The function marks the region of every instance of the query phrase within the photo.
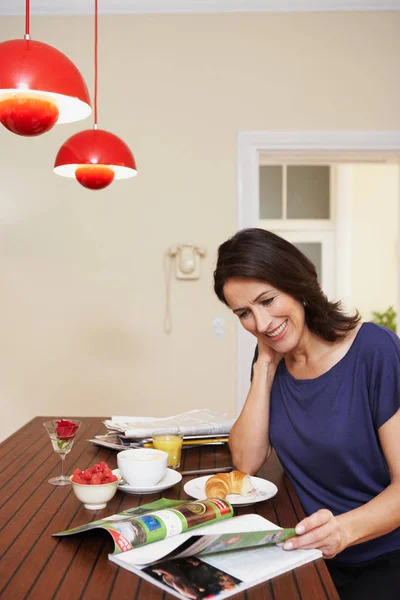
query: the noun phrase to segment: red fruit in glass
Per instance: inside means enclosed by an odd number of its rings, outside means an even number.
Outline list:
[[[82,422],[78,420],[69,420],[59,419],[57,420],[51,420],[43,423],[51,442],[54,451],[60,456],[62,463],[61,475],[57,477],[53,477],[48,481],[53,485],[67,485],[71,483],[69,477],[65,476],[63,471],[64,467],[64,461],[67,454],[71,451],[76,435],[76,433]]]

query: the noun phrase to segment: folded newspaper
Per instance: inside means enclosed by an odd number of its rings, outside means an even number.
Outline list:
[[[116,431],[110,431],[102,435],[97,435],[93,438],[87,441],[99,446],[121,451],[131,448],[152,447],[152,437],[136,438],[130,438]],[[200,435],[194,436],[184,436],[183,444],[183,448],[199,447],[201,445],[219,445],[226,444],[229,439],[229,434],[217,434],[217,437],[213,434]]]
[[[189,598],[200,600],[211,599],[217,596],[221,600],[277,575],[321,557],[320,550],[297,550],[286,552],[275,545],[296,535],[294,529],[282,529],[257,514],[248,514],[234,517],[231,503],[221,499],[210,499],[199,501],[175,501],[162,498],[158,501],[71,529],[60,532],[54,536],[65,536],[98,528],[104,529],[110,533],[114,541],[114,553],[108,556],[110,560],[181,599]]]
[[[153,431],[161,429],[166,429],[174,427],[178,427],[185,436],[213,434],[228,434],[232,427],[235,419],[228,417],[226,413],[213,412],[208,409],[196,409],[173,416],[157,418],[151,417],[138,417],[114,416],[103,422],[108,429],[122,433],[125,437],[138,439],[150,437]]]

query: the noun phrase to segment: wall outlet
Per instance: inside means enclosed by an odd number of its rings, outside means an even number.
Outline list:
[[[212,325],[213,335],[218,338],[223,338],[225,334],[225,319],[221,317],[214,317],[212,321]]]

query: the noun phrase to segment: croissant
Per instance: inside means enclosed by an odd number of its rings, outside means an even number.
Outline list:
[[[253,485],[250,476],[243,472],[236,470],[226,473],[220,473],[213,476],[208,479],[205,484],[205,491],[208,498],[224,498],[229,494],[245,494],[253,491]]]

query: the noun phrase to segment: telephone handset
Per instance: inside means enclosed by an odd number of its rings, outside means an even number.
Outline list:
[[[198,279],[200,276],[200,258],[204,258],[206,255],[206,251],[204,247],[190,244],[172,245],[168,250],[168,256],[175,259],[175,276],[179,279]]]
[[[203,246],[199,246],[191,244],[182,244],[169,247],[164,254],[164,270],[166,290],[166,300],[164,324],[164,330],[168,335],[172,330],[172,322],[170,304],[170,287],[172,271],[172,261],[175,261],[175,278],[183,280],[192,280],[199,279],[200,275],[200,259],[206,257],[206,250]]]

